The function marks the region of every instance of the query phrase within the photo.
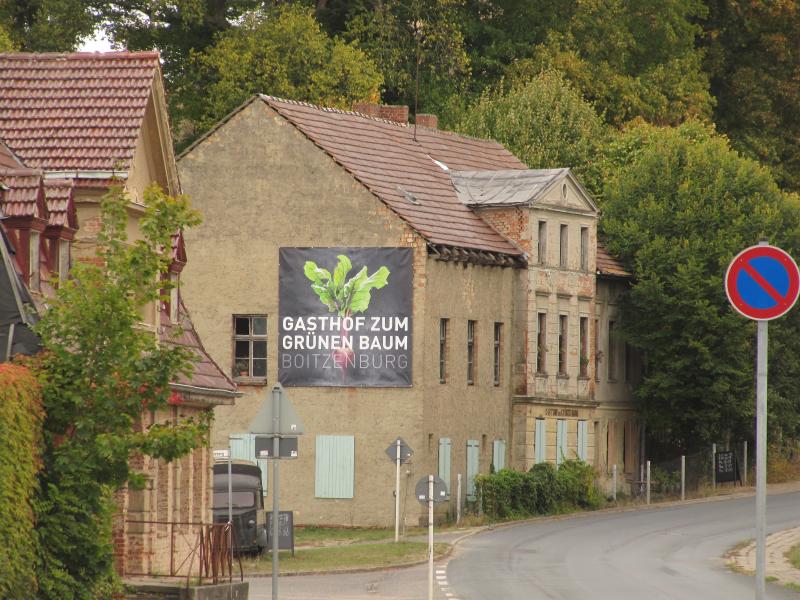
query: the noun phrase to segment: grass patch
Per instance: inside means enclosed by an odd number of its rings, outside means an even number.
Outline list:
[[[424,561],[427,557],[427,542],[391,542],[333,546],[302,549],[297,549],[294,558],[289,551],[279,553],[281,573],[332,571],[359,568],[379,568],[404,565],[413,562]],[[243,559],[243,566],[246,574],[271,573],[271,554],[265,551],[260,557],[249,559]],[[442,556],[449,548],[449,544],[434,544],[435,557]]]
[[[379,541],[386,540],[394,537],[394,530],[378,528],[359,528],[306,526],[295,528],[295,546],[320,546]]]
[[[800,592],[800,585],[790,582],[785,584],[785,587],[794,591]]]
[[[800,569],[800,544],[798,544],[789,549],[785,554],[787,559],[794,568]]]

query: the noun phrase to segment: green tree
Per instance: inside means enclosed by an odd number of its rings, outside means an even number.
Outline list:
[[[457,11],[462,0],[357,0],[350,9],[346,27],[346,37],[356,41],[375,62],[383,75],[384,82],[383,101],[390,103],[408,104],[413,110],[418,106],[420,112],[441,112],[454,94],[459,94],[465,87],[470,71]],[[417,93],[417,75],[419,75],[419,93]]]
[[[98,14],[93,8],[93,3],[80,0],[0,0],[0,24],[10,35],[12,46],[28,52],[56,52],[73,51],[82,39],[91,35],[98,23]]]
[[[206,89],[206,95],[196,94],[196,87],[186,89],[192,93],[179,100],[201,130],[209,127],[255,93],[264,93],[331,106],[349,109],[353,101],[377,99],[382,78],[377,68],[355,44],[328,37],[306,7],[288,4],[263,13],[254,13],[246,17],[238,27],[223,34],[214,46],[197,56],[196,85]]]
[[[724,439],[729,435],[751,437],[753,413],[754,325],[731,310],[723,289],[723,276],[733,255],[765,236],[791,251],[800,248],[798,203],[781,192],[768,170],[732,150],[727,140],[708,126],[691,121],[677,128],[659,128],[644,124],[632,127],[606,147],[606,181],[601,229],[611,252],[622,258],[634,274],[634,281],[622,304],[625,338],[647,355],[646,373],[635,393],[652,435],[685,449]],[[774,384],[781,390],[784,411],[791,407],[795,423],[800,396],[785,383],[798,375],[798,361],[790,354]],[[776,326],[787,331],[776,335],[786,343],[797,330],[797,317]]]
[[[767,2],[708,0],[709,14],[703,22],[704,32],[703,45],[706,49],[705,66],[711,78],[711,90],[717,101],[714,118],[720,130],[729,135],[736,148],[773,167],[780,184],[800,192],[800,51],[797,44],[797,37],[800,30],[800,5],[797,1]]]
[[[157,301],[171,257],[171,234],[200,220],[183,197],[170,198],[154,186],[145,192],[146,210],[139,223],[143,239],[130,243],[126,239],[128,197],[116,189],[102,199],[102,230],[99,236],[99,264],[78,262],[73,269],[74,278],[64,284],[36,328],[45,350],[33,364],[42,385],[45,412],[43,462],[35,508],[40,550],[38,580],[40,598],[64,600],[112,597],[114,581],[110,518],[114,509],[113,494],[125,485],[142,486],[144,476],[131,470],[129,460],[138,453],[170,461],[207,442],[208,421],[179,420],[142,428],[142,414],[165,408],[170,392],[169,384],[179,373],[191,370],[188,351],[176,346],[158,343],[154,333],[140,327],[140,311],[146,303]]]
[[[604,123],[594,109],[560,73],[547,70],[527,82],[517,81],[507,92],[501,87],[483,93],[477,102],[467,110],[457,128],[462,132],[470,135],[497,140],[508,148],[531,168],[548,168],[571,167],[582,179],[587,188],[594,192],[600,191],[594,160],[606,136]]]

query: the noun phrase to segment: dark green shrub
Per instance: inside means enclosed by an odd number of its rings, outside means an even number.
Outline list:
[[[0,363],[0,598],[31,598],[37,587],[35,569],[37,555],[34,516],[31,502],[35,493],[41,461],[40,457],[43,415],[40,389],[30,371],[24,367]]]
[[[576,507],[593,509],[599,507],[602,502],[602,497],[594,482],[594,470],[589,464],[579,460],[565,460],[556,471],[561,495],[561,501],[565,508]]]

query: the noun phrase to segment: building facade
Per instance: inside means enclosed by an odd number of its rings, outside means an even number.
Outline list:
[[[99,199],[114,185],[121,185],[129,200],[127,232],[129,241],[140,239],[139,218],[143,214],[145,188],[155,183],[170,195],[180,193],[169,127],[158,54],[153,52],[82,54],[0,54],[0,208],[19,275],[29,289],[34,303],[42,310],[75,261],[96,261],[97,235],[101,228]],[[174,535],[167,522],[210,522],[212,457],[207,447],[171,463],[138,456],[131,466],[148,476],[145,490],[124,490],[117,496],[120,508],[114,527],[116,566],[120,574],[167,572],[174,540],[189,545],[190,527],[178,527]],[[194,374],[173,382],[169,409],[142,416],[141,427],[211,411],[216,405],[232,405],[237,394],[235,385],[208,356],[191,322],[177,286],[168,302],[152,303],[143,310],[141,326],[164,343],[184,345],[195,354]],[[170,274],[176,284],[187,261],[181,232],[175,233]]]
[[[412,378],[410,387],[292,386],[286,390],[307,430],[299,440],[299,458],[284,463],[281,507],[295,512],[295,523],[389,525],[394,519],[394,466],[383,451],[399,435],[415,453],[403,469],[401,491],[403,523],[414,524],[425,518],[412,493],[417,479],[432,472],[442,476],[451,491],[451,503],[439,509],[453,511],[459,475],[466,501],[474,500],[473,475],[505,467],[526,469],[537,462],[579,457],[594,465],[602,476],[622,457],[632,480],[639,462],[638,418],[631,403],[631,384],[622,377],[622,351],[615,337],[616,295],[625,288],[628,275],[597,243],[598,209],[568,169],[532,171],[499,144],[440,131],[434,127],[408,126],[406,111],[361,106],[359,113],[330,109],[259,95],[242,106],[178,157],[182,185],[204,216],[204,225],[186,234],[193,261],[184,272],[184,291],[210,355],[235,378],[244,394],[234,407],[218,407],[211,441],[216,448],[230,445],[238,457],[256,459],[249,423],[281,374],[279,254],[282,248],[410,248],[413,253],[413,341]]]

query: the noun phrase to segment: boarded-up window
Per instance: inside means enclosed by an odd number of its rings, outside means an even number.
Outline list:
[[[599,336],[599,319],[594,319],[594,360],[595,378],[598,382],[600,378],[600,359]]]
[[[588,456],[588,429],[586,421],[580,420],[582,421],[578,421],[577,436],[577,453],[580,460],[586,461]]]
[[[439,352],[439,375],[440,383],[446,383],[447,379],[447,343],[448,319],[440,319],[440,329]]]
[[[537,362],[536,367],[537,373],[546,373],[546,356],[547,352],[546,345],[546,313],[539,312],[537,316]]]
[[[535,450],[535,463],[537,464],[545,462],[546,458],[546,421],[543,419],[536,419],[535,424],[535,436],[534,440]]]
[[[451,488],[451,440],[448,438],[440,438],[439,441],[438,464],[438,475],[445,483],[449,492]]]
[[[588,317],[580,317],[579,338],[580,349],[579,366],[579,375],[582,377],[586,377],[588,372],[589,354],[588,341]]]
[[[475,337],[476,321],[470,320],[467,323],[467,384],[470,385],[474,384],[475,378]]]
[[[266,495],[267,491],[267,486],[268,460],[257,458],[255,452],[255,435],[251,433],[233,433],[229,435],[229,441],[232,460],[242,460],[254,462],[261,468],[261,474],[263,490]]]
[[[544,266],[547,262],[547,225],[546,221],[538,221],[538,234],[537,257],[537,263]]]
[[[558,354],[558,374],[563,376],[567,374],[567,351],[568,317],[565,315],[560,315],[559,320]]]
[[[563,223],[560,227],[560,250],[559,265],[561,269],[566,269],[568,264],[568,226]]]
[[[353,498],[354,484],[354,436],[342,435],[317,435],[316,440],[315,493],[316,498]]]
[[[581,271],[588,271],[589,265],[589,247],[588,234],[589,232],[587,227],[581,227],[581,237],[580,241],[581,247]]]
[[[567,433],[567,421],[560,419],[557,422],[556,456],[556,464],[560,465],[564,460],[568,458]]]
[[[498,440],[493,441],[493,452],[492,463],[494,466],[495,472],[499,471],[505,468],[505,460],[506,444],[505,440]]]
[[[475,483],[474,478],[479,472],[479,454],[480,444],[478,440],[468,440],[466,446],[466,499],[473,502],[476,498],[475,491]]]
[[[493,356],[493,382],[495,386],[499,386],[501,382],[501,365],[502,355],[503,333],[503,323],[494,323],[494,333]]]

